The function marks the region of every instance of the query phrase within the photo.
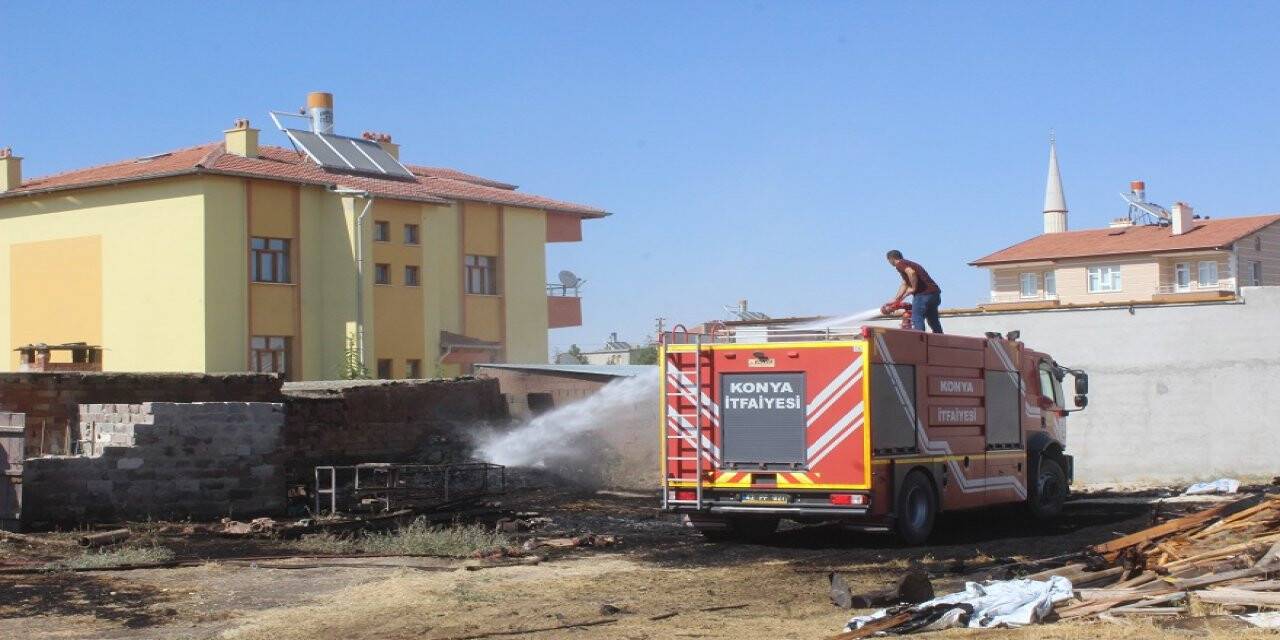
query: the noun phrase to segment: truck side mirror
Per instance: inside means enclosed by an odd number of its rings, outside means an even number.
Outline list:
[[[1085,408],[1088,404],[1088,396],[1083,394],[1079,394],[1074,396],[1074,401],[1076,405],[1079,409]]]
[[[1081,396],[1088,395],[1088,375],[1082,372],[1077,372],[1074,374],[1075,380],[1075,393]]]

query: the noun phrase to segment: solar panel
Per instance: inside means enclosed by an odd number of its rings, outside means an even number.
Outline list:
[[[342,172],[350,172],[409,179],[414,179],[413,175],[379,145],[372,141],[329,134],[321,134],[293,129],[284,129],[286,135],[314,161],[324,168]]]
[[[331,148],[322,140],[318,134],[301,130],[285,129],[286,135],[314,161],[322,167],[343,170],[348,170],[352,167],[345,161],[339,153]]]

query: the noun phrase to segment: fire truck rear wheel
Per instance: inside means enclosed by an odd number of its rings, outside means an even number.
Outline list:
[[[932,483],[925,473],[917,470],[908,474],[899,488],[895,516],[895,526],[898,534],[908,545],[918,545],[926,542],[932,530],[937,510],[937,497]]]
[[[1058,517],[1063,510],[1068,491],[1068,484],[1067,477],[1060,463],[1049,457],[1042,457],[1038,463],[1038,472],[1028,502],[1029,509],[1034,517],[1043,520],[1048,520]]]

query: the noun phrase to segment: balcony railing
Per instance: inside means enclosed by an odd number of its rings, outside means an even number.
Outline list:
[[[547,295],[551,297],[580,297],[580,285],[570,286],[558,283],[547,283]]]
[[[1236,278],[1224,278],[1214,282],[1202,283],[1198,281],[1193,281],[1183,287],[1174,283],[1162,284],[1157,287],[1157,293],[1162,294],[1170,294],[1216,292],[1234,292],[1236,289]]]
[[[1007,292],[1009,291],[996,291],[991,293],[989,303],[1006,303],[1054,301],[1059,299],[1057,294],[1051,293],[1040,293],[1034,296],[1027,297],[1022,295],[1019,291]]]

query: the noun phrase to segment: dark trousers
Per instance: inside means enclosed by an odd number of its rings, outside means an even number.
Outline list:
[[[915,330],[924,331],[926,322],[934,333],[943,333],[939,313],[939,309],[941,302],[941,293],[919,293],[913,294],[912,305],[912,325]]]

